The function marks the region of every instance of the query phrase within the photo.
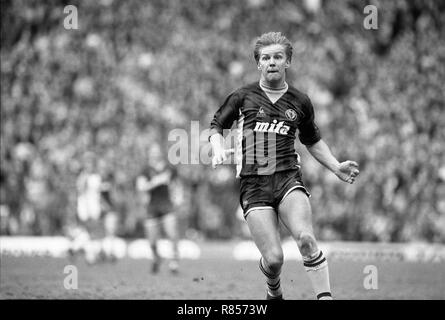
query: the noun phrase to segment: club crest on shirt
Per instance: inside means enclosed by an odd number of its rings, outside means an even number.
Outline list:
[[[286,110],[285,115],[288,120],[293,121],[297,118],[297,114],[295,110],[291,109],[287,109],[289,110]]]
[[[260,108],[257,114],[257,117],[265,117],[266,115],[265,111],[264,111],[263,107],[260,107]]]

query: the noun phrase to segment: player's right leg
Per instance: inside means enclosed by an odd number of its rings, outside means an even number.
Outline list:
[[[260,265],[259,264],[260,269],[266,277],[267,289],[267,299],[282,299],[282,291],[280,283],[280,278],[281,268],[283,264],[283,253],[280,241],[278,219],[277,215],[274,209],[270,207],[251,208],[247,213],[246,220],[253,239],[261,254]]]
[[[152,217],[146,219],[144,224],[146,236],[149,242],[152,253],[153,262],[152,263],[152,268],[151,270],[153,274],[159,272],[161,261],[161,257],[158,251],[158,240],[160,236],[161,226],[161,220],[157,217]]]
[[[95,221],[94,218],[97,213],[95,210],[96,208],[92,203],[89,198],[84,195],[79,195],[77,203],[77,213],[79,224],[82,227],[83,233],[79,238],[74,241],[73,248],[76,248],[72,251],[75,252],[83,251],[86,260],[88,264],[94,264],[98,258],[98,254],[100,250],[97,243],[94,239],[94,233],[93,235]]]
[[[85,225],[88,218],[88,205],[86,199],[83,195],[79,195],[77,199],[77,209],[76,214],[77,226],[73,227],[68,230],[68,234],[71,240],[70,247],[68,253],[71,258],[75,258],[81,252],[85,253],[86,247],[90,239],[90,236],[87,229]]]
[[[105,235],[102,241],[102,249],[104,253],[106,260],[112,262],[116,262],[117,258],[115,251],[115,245],[117,238],[116,234],[117,234],[118,223],[119,219],[117,213],[112,211],[105,212],[103,219],[103,226]]]

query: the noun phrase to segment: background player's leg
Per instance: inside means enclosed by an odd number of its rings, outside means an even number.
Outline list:
[[[179,250],[178,246],[179,236],[177,221],[177,218],[174,213],[169,213],[163,217],[163,224],[165,233],[168,238],[171,242],[173,251],[173,255],[172,259],[169,264],[169,268],[172,273],[176,273],[178,271],[179,263]]]
[[[153,257],[152,272],[156,274],[159,270],[161,259],[160,255],[159,255],[157,243],[160,236],[161,223],[159,218],[148,218],[145,222],[145,230],[146,236],[149,242],[150,247],[152,251]]]
[[[328,267],[327,261],[323,254],[317,245],[312,226],[312,213],[310,203],[306,194],[300,190],[296,189],[288,194],[282,201],[279,207],[279,217],[297,243],[301,254],[303,258],[304,265],[310,279],[316,295],[318,299],[330,299],[331,295]]]
[[[248,214],[246,219],[253,239],[260,252],[262,257],[260,261],[260,269],[266,277],[268,289],[268,296],[276,297],[280,297],[282,293],[280,282],[280,275],[283,262],[283,254],[278,229],[278,218],[275,210],[271,208],[265,209],[254,209]]]
[[[119,219],[117,213],[112,211],[108,211],[105,215],[103,219],[104,226],[105,236],[102,241],[102,245],[105,255],[106,259],[112,262],[116,261],[117,259],[115,252],[115,245],[117,238],[116,233],[117,235],[118,221]]]
[[[88,203],[83,195],[80,195],[77,200],[77,225],[69,230],[69,236],[71,240],[71,243],[68,254],[69,252],[70,257],[74,259],[78,254],[82,252],[85,254],[87,246],[90,240],[90,236],[86,227],[86,222],[88,219]]]
[[[98,262],[100,258],[101,249],[100,232],[98,225],[100,225],[98,221],[92,218],[85,221],[85,226],[89,236],[87,241],[85,245],[85,258],[88,264],[94,264]]]

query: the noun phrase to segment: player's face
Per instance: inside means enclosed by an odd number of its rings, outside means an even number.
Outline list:
[[[84,167],[87,172],[94,172],[96,170],[96,166],[94,160],[92,159],[88,159],[85,163]]]
[[[149,152],[149,160],[150,166],[151,166],[156,170],[162,170],[166,165],[161,149],[157,147],[153,147]]]
[[[290,66],[290,62],[287,58],[284,46],[279,44],[274,44],[262,48],[260,52],[259,62],[258,63],[258,68],[261,72],[261,77],[263,81],[270,85],[274,85],[281,84],[285,79],[285,70]]]

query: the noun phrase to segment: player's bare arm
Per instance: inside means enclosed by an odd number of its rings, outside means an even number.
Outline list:
[[[138,191],[146,192],[151,190],[161,185],[166,184],[169,182],[171,174],[170,172],[163,172],[153,177],[152,179],[148,180],[146,177],[142,176],[138,177],[137,183],[137,187]]]
[[[171,172],[169,171],[165,171],[165,172],[155,175],[149,182],[152,189],[156,187],[164,184],[168,184],[171,178]]]
[[[354,183],[355,179],[359,174],[358,164],[354,161],[348,160],[340,163],[332,154],[327,144],[323,140],[319,140],[318,142],[311,146],[307,146],[307,149],[314,158],[323,165],[335,174],[340,179],[351,184]]]

